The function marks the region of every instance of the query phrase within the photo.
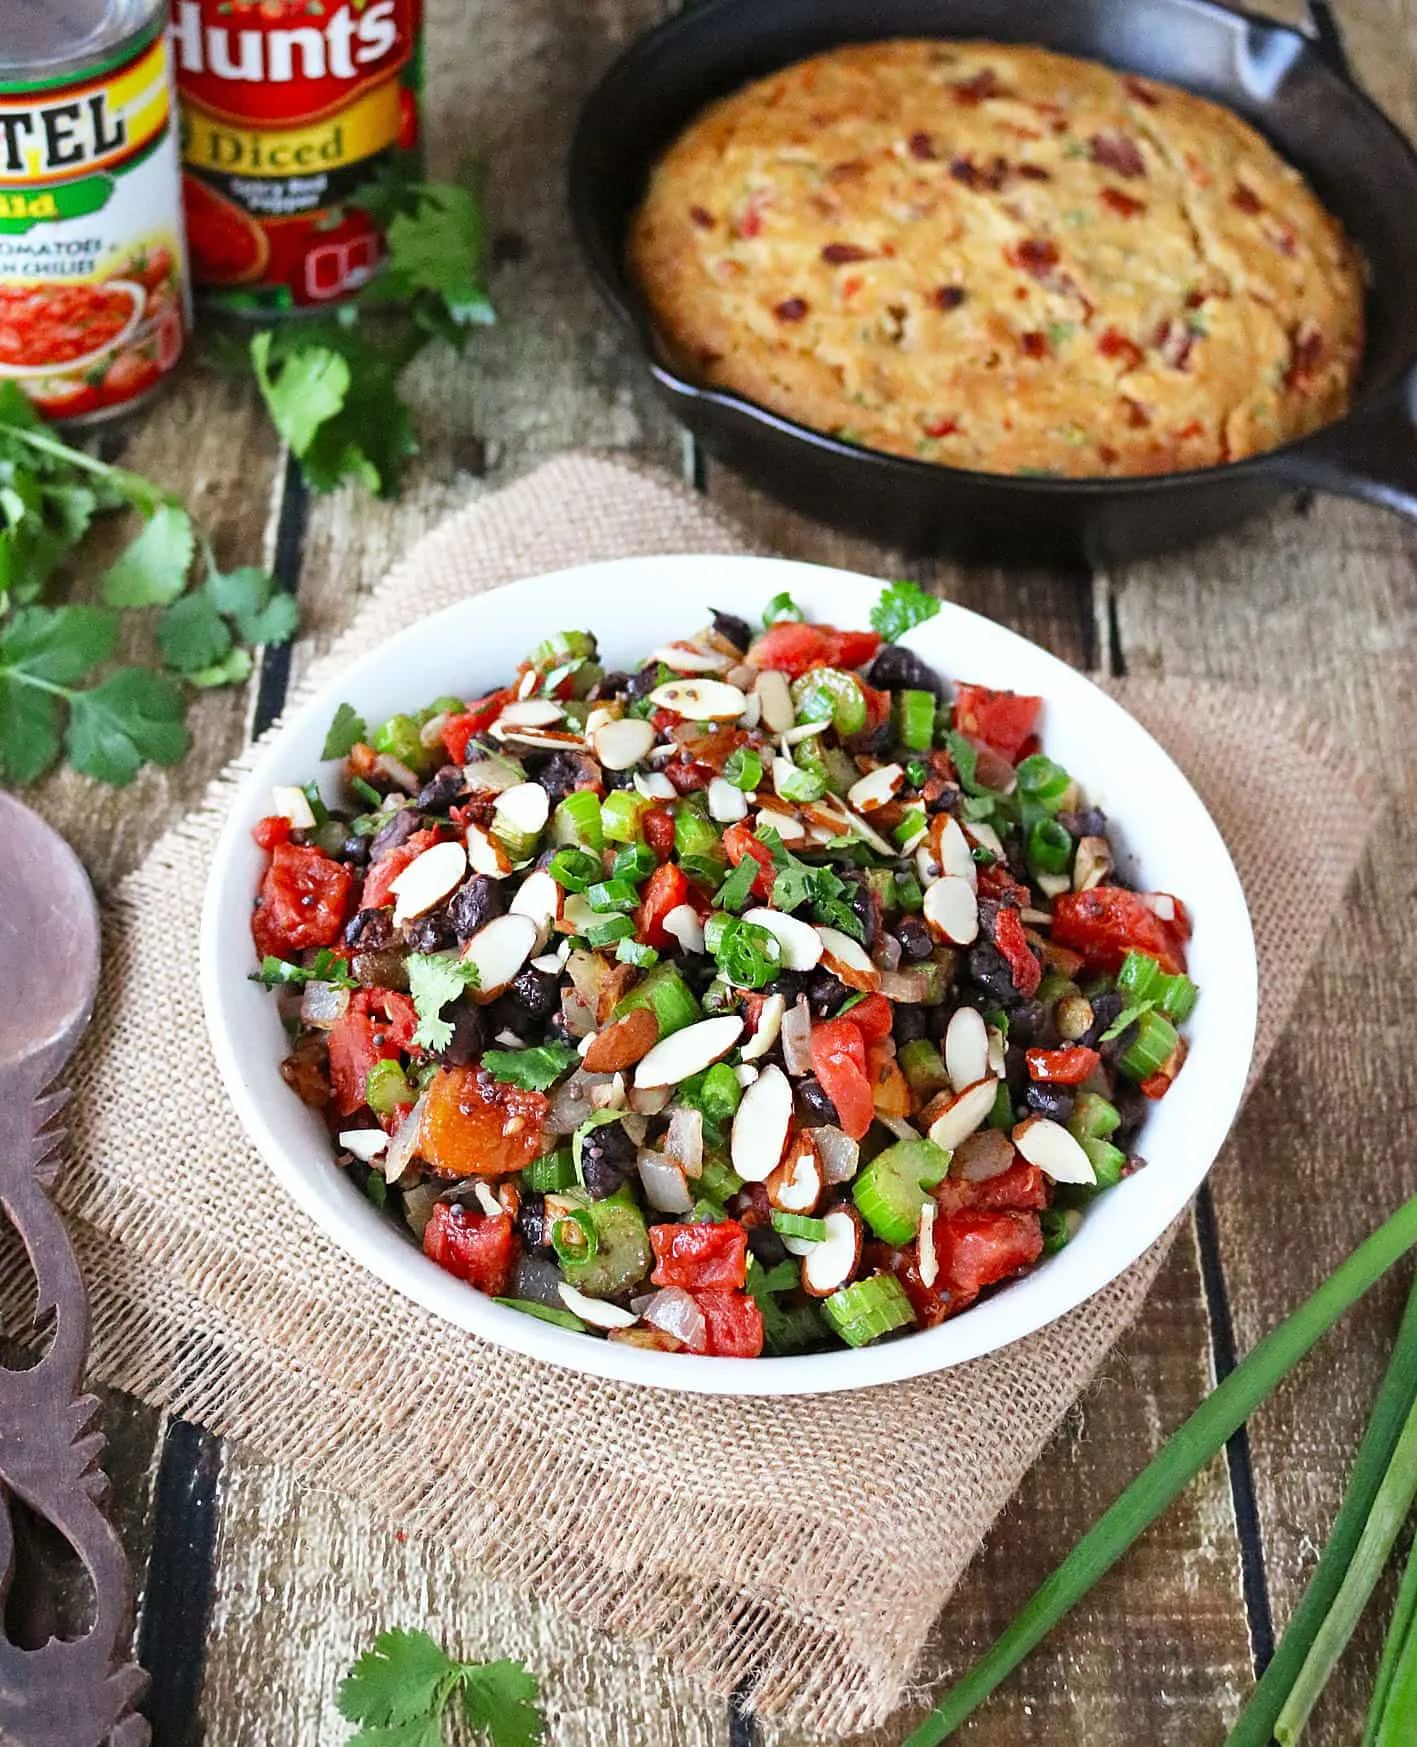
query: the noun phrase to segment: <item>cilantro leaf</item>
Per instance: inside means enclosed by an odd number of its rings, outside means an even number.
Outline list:
[[[146,761],[173,766],[186,755],[191,742],[183,720],[184,708],[180,689],[171,678],[144,668],[121,668],[95,689],[69,693],[70,717],[65,743],[70,763],[79,771],[116,786],[126,786]]]
[[[321,948],[309,965],[302,965],[270,955],[264,957],[259,971],[251,975],[250,979],[267,987],[300,986],[313,981],[327,982],[338,987],[356,988],[358,982],[350,973],[344,961],[336,956],[329,948]]]
[[[534,1747],[543,1737],[545,1722],[536,1704],[539,1691],[535,1678],[519,1663],[505,1660],[483,1664],[455,1661],[424,1631],[399,1629],[382,1632],[341,1683],[337,1702],[343,1717],[362,1726],[348,1747],[442,1747],[444,1714],[454,1696],[460,1694],[467,1723],[484,1734],[491,1747]]]
[[[725,909],[735,913],[740,912],[749,900],[761,865],[750,855],[746,855],[724,878],[712,900],[713,907]]]
[[[58,754],[60,745],[57,721],[59,701],[54,695],[28,684],[22,676],[0,667],[0,773],[19,786],[34,781],[53,763]]]
[[[232,636],[229,628],[205,591],[197,591],[180,597],[166,608],[158,624],[157,636],[166,664],[177,672],[184,673],[207,670],[222,662],[232,647]]]
[[[321,755],[326,760],[346,758],[356,744],[366,740],[368,731],[366,721],[346,702],[340,702],[326,736]]]
[[[499,1081],[525,1090],[542,1091],[551,1085],[579,1060],[579,1052],[570,1045],[552,1041],[546,1044],[519,1050],[487,1050],[482,1057],[482,1065]]]
[[[229,573],[214,572],[206,579],[205,590],[217,610],[232,621],[241,640],[251,646],[284,643],[292,635],[298,622],[298,606],[292,597],[278,590],[273,576],[258,567],[248,566]]]
[[[113,654],[117,638],[117,621],[112,613],[98,606],[74,605],[51,609],[33,605],[16,612],[0,638],[0,666],[13,668],[52,685],[67,686],[80,680]]]
[[[762,621],[765,629],[771,628],[774,624],[784,620],[802,622],[805,614],[788,592],[784,591],[774,596],[769,602],[763,613]]]
[[[484,227],[480,204],[471,189],[449,184],[423,183],[413,189],[416,205],[395,215],[387,229],[390,255],[385,296],[400,300],[425,292],[434,294],[458,327],[492,324],[496,317],[482,283]]]
[[[371,1650],[361,1656],[340,1685],[337,1702],[340,1712],[349,1721],[382,1727],[404,1723],[443,1709],[460,1665],[450,1658],[430,1635],[420,1630],[391,1629],[378,1635]]]
[[[195,535],[188,511],[176,504],[162,503],[156,506],[145,527],[104,576],[102,585],[104,602],[113,607],[130,608],[172,603],[183,591],[196,547]]]
[[[1154,1009],[1158,1003],[1153,999],[1147,999],[1126,1006],[1116,1019],[1101,1035],[1100,1042],[1113,1041],[1144,1015]]]
[[[241,647],[233,647],[224,659],[210,666],[186,673],[182,676],[186,683],[198,689],[210,689],[221,686],[242,684],[251,676],[254,665],[250,651]]]
[[[536,1702],[540,1692],[537,1680],[520,1662],[505,1659],[480,1665],[462,1664],[462,1694],[464,1713],[470,1727],[484,1731],[495,1747],[535,1747],[544,1737],[545,1719]]]
[[[892,583],[885,588],[869,615],[871,625],[886,642],[894,642],[914,627],[938,615],[942,604],[913,581],[903,580]]]
[[[443,1008],[457,999],[466,989],[478,987],[478,975],[475,965],[448,955],[415,954],[410,954],[406,962],[410,991],[419,1020],[412,1043],[433,1053],[448,1048],[453,1036],[453,1023],[442,1016]]]
[[[250,350],[257,381],[274,423],[298,459],[305,458],[322,426],[343,409],[351,386],[351,366],[341,354],[324,346],[312,344],[297,351],[286,350],[281,357],[278,376],[271,373],[273,334],[265,330],[252,338]]]

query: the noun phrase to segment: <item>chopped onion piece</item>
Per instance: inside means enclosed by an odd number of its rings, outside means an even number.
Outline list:
[[[973,1133],[956,1149],[952,1163],[952,1172],[971,1182],[981,1182],[1002,1174],[1010,1168],[1015,1159],[1015,1150],[1009,1137],[998,1129],[986,1128]]]
[[[679,1105],[673,1109],[663,1145],[666,1155],[690,1177],[696,1177],[701,1173],[703,1157],[703,1117],[701,1111]]]
[[[835,1125],[825,1125],[812,1131],[825,1182],[829,1185],[847,1182],[854,1178],[859,1166],[860,1144]]]
[[[891,1002],[906,1004],[923,1004],[932,989],[932,980],[929,974],[914,965],[903,969],[882,971],[880,979],[880,992]]]
[[[677,1339],[690,1349],[703,1352],[707,1345],[707,1326],[704,1314],[690,1293],[681,1287],[666,1287],[657,1292],[642,1311],[642,1318],[648,1324]]]
[[[426,1092],[420,1095],[393,1136],[384,1157],[384,1172],[387,1183],[397,1183],[417,1153],[422,1116],[427,1100]]]
[[[302,994],[300,1009],[300,1018],[304,1024],[320,1029],[329,1029],[343,1017],[349,1006],[350,992],[348,988],[321,981],[313,981],[306,984]]]
[[[780,1033],[785,1065],[790,1076],[801,1077],[811,1072],[811,1013],[805,996],[799,995],[794,1004],[785,1011],[781,1022]]]
[[[650,1150],[642,1150],[638,1156],[637,1165],[647,1202],[655,1210],[671,1213],[689,1211],[693,1205],[693,1197],[688,1188],[684,1172],[680,1167],[662,1155]]]

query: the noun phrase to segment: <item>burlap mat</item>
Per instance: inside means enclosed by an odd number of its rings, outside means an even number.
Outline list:
[[[108,906],[105,973],[94,1029],[73,1073],[74,1160],[61,1190],[94,1299],[94,1376],[303,1469],[316,1483],[354,1495],[414,1535],[454,1529],[470,1565],[518,1583],[600,1625],[649,1643],[724,1694],[747,1678],[754,1703],[786,1726],[827,1736],[877,1725],[896,1707],[928,1630],[996,1514],[1147,1293],[1164,1245],[1086,1305],[1024,1344],[930,1379],[829,1399],[720,1400],[599,1383],[504,1352],[445,1326],[357,1268],[287,1202],[241,1134],[209,1055],[193,960],[207,863],[236,768],[215,787],[206,808],[167,834]],[[1255,1073],[1266,1059],[1364,842],[1366,809],[1353,775],[1285,705],[1256,695],[1191,686],[1124,683],[1113,689],[1178,758],[1220,822],[1250,896],[1261,957],[1263,993]],[[572,455],[460,514],[416,547],[308,678],[311,686],[404,623],[477,590],[571,562],[636,553],[742,550],[744,541],[689,492],[616,463]],[[0,1278],[0,1313],[23,1328],[34,1304],[28,1271],[11,1265]]]

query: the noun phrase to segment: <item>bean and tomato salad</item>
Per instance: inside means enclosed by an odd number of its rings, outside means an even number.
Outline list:
[[[1039,746],[1040,699],[969,682],[947,686],[918,655],[878,633],[808,623],[780,596],[759,629],[721,611],[701,631],[655,649],[636,673],[607,671],[589,632],[550,635],[488,696],[442,698],[372,727],[342,704],[324,751],[343,762],[342,801],[329,804],[316,783],[280,789],[255,835],[270,857],[250,922],[262,981],[279,993],[292,1042],[283,1077],[326,1120],[341,1167],[447,1271],[524,1314],[640,1347],[731,1357],[782,1356],[935,1326],[1067,1244],[1091,1200],[1141,1166],[1134,1146],[1146,1112],[1181,1071],[1196,988],[1186,974],[1188,915],[1176,895],[1135,890],[1119,871],[1104,818]],[[923,594],[895,585],[906,628],[938,609]]]

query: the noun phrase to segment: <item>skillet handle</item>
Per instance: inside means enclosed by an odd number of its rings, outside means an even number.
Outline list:
[[[1352,497],[1384,507],[1417,522],[1417,378],[1416,374],[1405,383],[1359,413],[1339,422],[1292,449],[1273,455],[1274,471],[1290,484]]]

